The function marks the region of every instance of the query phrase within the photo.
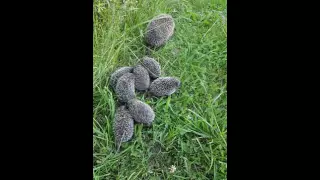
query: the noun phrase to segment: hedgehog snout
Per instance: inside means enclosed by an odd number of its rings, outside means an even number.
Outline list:
[[[181,82],[179,80],[177,83],[177,87],[180,88],[181,86]]]

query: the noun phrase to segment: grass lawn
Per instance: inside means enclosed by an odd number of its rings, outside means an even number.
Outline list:
[[[95,180],[110,179],[144,179],[148,180],[159,179],[200,179],[221,180],[226,179],[227,161],[226,145],[227,127],[227,92],[226,88],[227,76],[227,21],[226,0],[196,0],[192,1],[182,0],[141,0],[137,1],[128,0],[123,5],[120,0],[94,0],[94,40],[93,119],[93,175]],[[150,98],[141,93],[137,93],[137,98],[149,104],[154,110],[156,115],[152,128],[146,128],[141,125],[135,124],[134,137],[129,142],[123,143],[120,151],[116,153],[113,130],[112,128],[117,101],[115,94],[109,86],[109,78],[111,73],[121,66],[135,66],[146,53],[146,48],[143,37],[148,21],[155,16],[162,13],[167,13],[173,16],[176,25],[174,35],[165,46],[156,51],[152,51],[151,56],[158,60],[162,68],[162,76],[174,76],[179,78],[183,84],[177,92],[168,97]],[[169,169],[173,164],[177,170],[171,174]]]

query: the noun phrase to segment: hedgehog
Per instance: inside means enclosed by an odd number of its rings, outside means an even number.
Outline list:
[[[128,67],[129,66],[125,67],[122,67],[118,69],[111,75],[110,80],[110,86],[115,90],[117,82],[120,77],[126,73],[129,73],[133,71],[133,67]]]
[[[147,27],[146,38],[146,43],[151,47],[157,48],[165,44],[173,34],[175,25],[174,21],[171,15],[166,14],[162,14],[157,16],[151,20]]]
[[[143,57],[142,60],[143,61],[142,64],[148,71],[149,72],[149,76],[154,79],[158,78],[159,76],[160,78],[161,73],[161,69],[160,65],[155,59],[148,57]]]
[[[147,104],[141,101],[136,99],[131,99],[127,104],[129,111],[135,122],[141,123],[147,126],[151,126],[152,123],[155,117],[155,114],[151,107]]]
[[[135,76],[135,89],[142,91],[144,91],[148,89],[150,85],[150,77],[148,72],[147,69],[145,69],[142,65],[138,65],[133,69],[133,73]]]
[[[132,138],[134,130],[134,121],[132,117],[127,108],[123,105],[123,106],[118,107],[116,111],[115,116],[113,127],[115,137],[115,141],[117,146],[120,147],[121,142],[126,142],[130,140]]]
[[[132,73],[126,73],[119,78],[116,86],[116,90],[115,91],[120,102],[125,103],[132,99],[136,97],[135,94],[135,88],[134,83],[135,85],[135,75]]]
[[[173,94],[180,86],[180,82],[177,78],[173,77],[159,77],[159,78],[153,81],[150,86],[149,92],[154,95],[157,96],[167,96]]]

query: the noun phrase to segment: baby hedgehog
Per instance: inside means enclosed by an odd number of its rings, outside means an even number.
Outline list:
[[[168,39],[173,35],[175,24],[171,15],[164,14],[160,14],[162,15],[157,16],[151,20],[147,27],[146,37],[146,41],[149,46],[154,47],[159,47],[165,44]]]
[[[133,67],[122,67],[118,69],[111,75],[110,79],[110,83],[111,87],[115,90],[117,82],[120,77],[126,73],[129,73],[133,71]]]
[[[176,78],[172,77],[159,77],[159,78],[153,81],[150,86],[150,93],[156,96],[167,96],[172,94],[177,90],[180,85],[180,81]]]
[[[135,85],[134,87],[135,79],[135,75],[132,73],[127,73],[125,74],[119,78],[116,86],[116,90],[115,91],[120,102],[125,103],[134,98],[135,98]]]
[[[130,113],[135,121],[139,123],[143,123],[145,125],[150,126],[152,123],[155,117],[154,111],[152,109],[149,105],[141,101],[136,99],[133,99],[128,102],[128,108]]]
[[[135,87],[136,89],[141,91],[146,90],[149,88],[150,84],[150,79],[148,71],[142,66],[141,65],[137,65],[133,70],[133,74],[135,75]]]
[[[116,111],[114,123],[113,128],[115,137],[116,145],[119,146],[121,142],[125,142],[130,140],[132,138],[134,130],[134,121],[131,115],[128,110],[125,106],[120,106]]]
[[[161,69],[160,65],[155,59],[148,57],[143,57],[142,60],[143,60],[142,65],[148,70],[149,74],[150,77],[155,79],[159,77],[160,77],[161,73]]]

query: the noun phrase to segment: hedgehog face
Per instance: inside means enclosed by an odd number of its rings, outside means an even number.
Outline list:
[[[173,35],[175,24],[173,20],[172,16],[165,14],[161,14],[150,21],[147,28],[146,39],[147,44],[151,46],[152,47],[159,47],[165,44],[168,39]]]
[[[132,138],[134,129],[134,121],[128,110],[125,106],[120,106],[116,111],[114,123],[113,127],[116,143],[118,145],[122,142],[126,142],[130,140]]]
[[[148,71],[142,66],[141,65],[137,65],[133,70],[133,74],[135,75],[135,88],[138,90],[143,91],[148,89],[150,85],[150,79]]]
[[[133,99],[129,101],[127,105],[130,113],[134,120],[135,121],[139,123],[143,123],[144,125],[149,126],[151,125],[155,117],[154,111],[152,109],[149,105],[143,102],[136,99]]]
[[[172,94],[178,89],[180,85],[180,81],[176,78],[172,77],[160,77],[151,83],[150,88],[150,93],[151,93],[156,96],[167,96]]]
[[[172,87],[176,87],[176,88],[180,87],[181,82],[177,79],[176,78],[172,78],[172,79],[169,83]]]
[[[116,87],[116,91],[115,89],[118,98],[120,102],[121,102],[125,103],[134,98],[135,98],[135,85],[134,87],[135,81],[135,75],[132,73],[126,73],[119,78]]]
[[[133,71],[133,67],[122,67],[118,69],[111,75],[110,80],[110,85],[114,90],[116,89],[116,85],[119,78],[126,73],[132,72]]]
[[[142,65],[148,70],[149,74],[150,77],[155,79],[156,78],[160,77],[161,73],[161,69],[160,65],[155,59],[148,57],[143,57],[142,60],[143,60]]]

